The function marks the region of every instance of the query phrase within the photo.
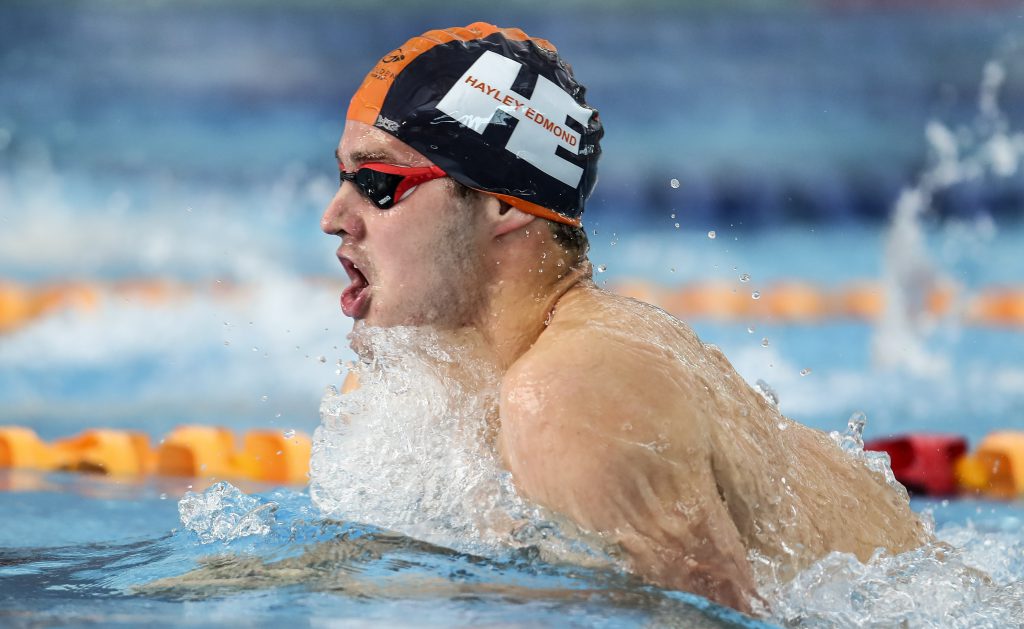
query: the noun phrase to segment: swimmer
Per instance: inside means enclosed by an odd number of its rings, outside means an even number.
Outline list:
[[[903,496],[862,463],[847,456],[824,434],[788,420],[738,375],[718,348],[704,344],[687,325],[653,306],[604,291],[594,284],[581,217],[595,184],[603,127],[597,111],[587,104],[584,89],[550,43],[519,31],[476,22],[468,27],[429,31],[381,57],[352,99],[336,153],[341,184],[322,217],[322,230],[341,237],[338,257],[351,282],[341,295],[341,310],[359,326],[427,326],[440,330],[474,329],[503,371],[495,448],[521,495],[565,516],[621,548],[631,570],[655,585],[693,592],[747,613],[760,606],[756,576],[768,565],[775,578],[786,579],[831,551],[851,552],[864,562],[879,548],[895,554],[921,545],[928,535]]]

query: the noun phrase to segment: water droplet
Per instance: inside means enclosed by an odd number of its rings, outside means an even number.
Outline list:
[[[739,281],[744,283],[749,282],[751,278],[749,274],[745,273],[744,273],[739,276]]]
[[[676,189],[680,187],[680,182],[677,178],[674,178],[670,179],[670,186],[674,189]]]
[[[678,229],[680,228],[680,223],[676,222],[674,225],[675,228]]]
[[[168,498],[168,494],[166,493],[162,493],[159,495],[159,499],[161,500],[165,500]]]
[[[261,397],[261,401],[264,402],[268,401],[268,396],[266,395],[262,395]]]
[[[275,416],[275,418],[280,418],[282,414],[280,413],[276,413]]]
[[[226,346],[230,346],[230,341],[226,340],[224,342],[225,347]]]
[[[789,427],[787,423],[783,422],[778,422],[777,427],[780,431],[784,431],[785,430]]]
[[[756,330],[755,326],[751,326],[753,325],[747,327],[747,331],[749,334],[753,334]]]
[[[760,298],[761,295],[759,291],[753,291],[751,295],[752,299],[756,300]]]
[[[277,450],[275,454],[278,456],[282,455],[283,453],[283,451],[281,450]]]
[[[715,230],[710,230],[707,235],[709,239],[714,239],[718,236],[717,235]]]
[[[670,218],[672,219],[674,219],[676,218],[676,214],[674,212],[670,214]]]
[[[801,376],[806,376],[813,372],[810,368],[806,368],[804,369],[803,369],[799,372]]]
[[[325,356],[324,355],[320,355],[317,359],[319,363],[326,363],[327,360]]]
[[[764,347],[768,347],[769,345],[769,340],[767,337],[763,337],[761,341],[761,346]]]
[[[259,350],[260,349],[256,346],[253,346],[252,349],[253,352],[258,352]]]
[[[597,271],[600,273],[604,273],[607,269],[607,266],[604,264],[602,264],[597,267]]]
[[[676,268],[674,267],[670,267],[670,272],[674,273],[676,272]]]

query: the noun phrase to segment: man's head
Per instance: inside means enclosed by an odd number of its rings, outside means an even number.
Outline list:
[[[347,315],[375,325],[426,324],[453,326],[472,325],[484,308],[494,271],[496,247],[518,231],[548,234],[551,245],[567,252],[571,264],[585,260],[586,240],[579,219],[594,184],[602,130],[596,112],[585,105],[583,88],[547,41],[528,38],[523,32],[479,23],[467,27],[427,32],[383,57],[353,97],[337,152],[343,183],[324,215],[322,229],[344,237],[338,254],[353,281],[341,297]]]

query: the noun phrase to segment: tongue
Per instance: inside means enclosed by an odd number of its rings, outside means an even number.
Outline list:
[[[368,283],[365,277],[360,272],[356,271],[356,275],[352,280],[351,284],[342,292],[340,300],[342,310],[345,315],[356,319],[363,318],[368,308],[369,296]]]

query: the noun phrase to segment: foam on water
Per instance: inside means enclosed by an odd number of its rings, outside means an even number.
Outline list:
[[[574,527],[518,497],[508,472],[502,469],[496,449],[497,401],[500,373],[489,357],[480,353],[476,332],[440,333],[430,329],[403,327],[385,329],[358,327],[352,337],[363,359],[355,368],[361,387],[343,396],[330,387],[321,404],[322,423],[315,433],[311,465],[311,498],[327,515],[349,521],[364,522],[453,548],[488,554],[526,545],[536,545],[550,557],[570,557],[575,561],[605,560],[599,546],[591,546]]]
[[[764,593],[772,601],[773,619],[787,626],[816,627],[884,627],[899,626],[922,627],[1015,627],[1024,623],[1024,564],[1020,558],[1024,544],[1019,535],[984,534],[972,527],[951,526],[939,531],[939,541],[897,556],[878,554],[865,564],[848,554],[832,553],[805,570],[791,581]],[[1004,559],[995,560],[994,554]]]
[[[247,495],[229,483],[221,482],[215,484],[202,493],[187,492],[178,504],[180,519],[185,528],[195,533],[201,542],[228,541],[251,535],[267,535],[275,523],[274,515],[278,505],[272,501],[264,502],[256,497]]]

